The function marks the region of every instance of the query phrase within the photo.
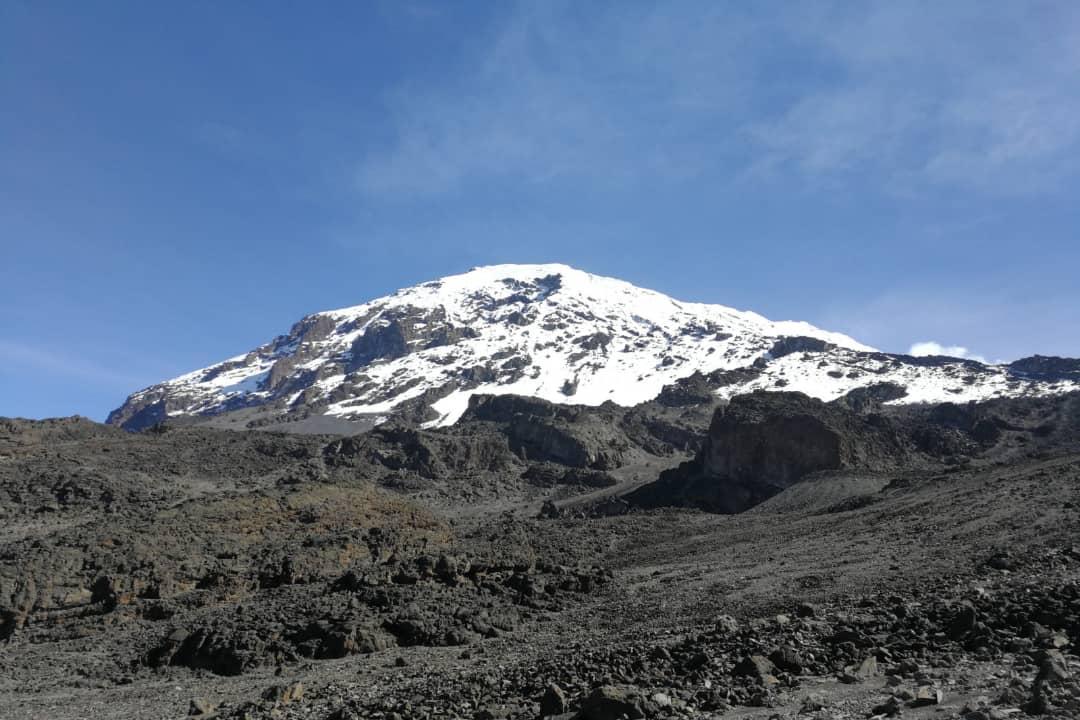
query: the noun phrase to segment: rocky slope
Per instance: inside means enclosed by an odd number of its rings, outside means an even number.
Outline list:
[[[950,358],[918,358],[880,353],[848,337],[799,322],[772,322],[756,314],[717,305],[687,303],[613,279],[596,276],[562,265],[503,265],[483,268],[419,285],[354,307],[312,314],[294,325],[289,332],[248,353],[137,392],[109,416],[108,423],[130,429],[146,428],[166,419],[195,418],[248,427],[272,424],[287,429],[338,430],[329,420],[353,421],[352,432],[393,416],[435,425],[453,424],[465,411],[474,394],[518,394],[560,403],[598,405],[609,402],[629,407],[655,398],[665,386],[698,373],[717,397],[729,397],[757,389],[798,391],[829,401],[860,387],[891,381],[902,390],[891,401],[901,403],[980,400],[992,397],[1048,394],[1080,388],[1080,362],[1053,358],[1032,358],[1003,367]]]
[[[611,720],[629,718],[942,718],[1075,717],[1080,711],[1076,639],[1080,630],[1080,394],[923,406],[888,405],[896,390],[879,386],[826,403],[797,393],[757,393],[720,404],[704,374],[666,386],[655,400],[632,408],[559,404],[520,396],[476,396],[453,426],[424,428],[397,420],[353,437],[300,436],[166,425],[135,434],[81,420],[0,421],[0,685],[4,718],[81,717],[361,718],[426,718]],[[685,505],[731,512],[763,499],[751,512],[716,514]]]
[[[891,407],[866,403],[865,397],[850,395],[829,404],[796,392],[757,392],[737,397],[717,409],[701,447],[693,459],[662,473],[656,482],[645,485],[625,498],[633,505],[644,507],[683,506],[728,513],[742,512],[816,475],[834,484],[843,476],[895,478],[909,474],[952,472],[963,467],[986,467],[1032,456],[1080,452],[1080,393],[1025,399],[1008,398],[962,405],[947,403],[930,406]]]
[[[645,406],[632,411],[617,407],[566,406],[518,396],[473,396],[464,417],[453,427],[425,429],[399,422],[384,423],[370,432],[345,438],[245,432],[161,425],[138,434],[76,418],[42,421],[0,420],[0,641],[17,633],[47,632],[76,620],[130,609],[168,619],[186,610],[210,608],[202,614],[215,619],[223,603],[254,602],[285,587],[369,582],[346,574],[362,569],[401,574],[435,572],[417,557],[453,553],[455,542],[448,520],[515,509],[534,514],[542,500],[617,487],[627,471],[674,464],[697,448],[711,403],[696,407]],[[173,648],[153,662],[190,664],[239,672],[249,663],[218,628],[216,651]],[[460,574],[481,583],[514,566],[529,549],[510,542],[483,559],[475,556]],[[337,611],[300,593],[290,621],[306,627]],[[350,612],[369,638],[384,634],[378,613]],[[311,639],[298,630],[274,646],[291,656],[303,656],[295,638]],[[438,645],[451,629],[471,627],[446,620],[425,642]]]

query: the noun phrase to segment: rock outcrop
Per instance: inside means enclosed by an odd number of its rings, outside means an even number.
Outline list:
[[[869,420],[842,406],[828,404],[798,393],[757,393],[735,397],[728,405],[717,409],[703,446],[695,459],[663,474],[656,483],[646,486],[629,497],[632,503],[644,506],[685,505],[717,512],[735,513],[751,507],[815,472],[860,467],[886,468],[895,466],[905,458],[905,451],[894,430],[884,418]]]
[[[883,403],[903,391],[890,383],[861,388],[828,404],[797,392],[761,392],[736,397],[717,409],[702,446],[694,459],[662,473],[659,479],[626,497],[638,507],[687,506],[728,514],[748,509],[811,475],[855,471],[879,475],[897,471],[945,469],[972,464],[993,465],[1035,453],[1047,455],[1075,452],[1080,446],[1080,392],[1041,398],[1008,398],[979,403],[883,407]]]

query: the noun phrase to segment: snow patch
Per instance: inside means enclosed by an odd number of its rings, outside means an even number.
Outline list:
[[[299,334],[277,339],[255,350],[135,393],[129,404],[167,397],[176,415],[224,411],[240,396],[249,404],[284,400],[287,409],[300,400],[304,387],[315,387],[321,403],[333,395],[336,400],[318,411],[338,417],[387,415],[403,403],[428,393],[444,395],[431,405],[438,417],[431,425],[449,425],[462,416],[472,395],[517,393],[560,403],[596,405],[609,401],[628,406],[652,399],[667,385],[696,372],[745,369],[747,378],[719,390],[724,397],[756,390],[796,390],[828,401],[873,383],[896,382],[909,390],[901,402],[967,401],[1007,395],[1061,392],[1077,388],[1075,383],[1049,384],[1015,378],[1003,366],[973,365],[967,348],[925,342],[912,347],[912,355],[953,355],[968,360],[921,362],[882,354],[844,334],[827,331],[801,321],[772,321],[756,313],[718,305],[684,302],[616,279],[592,275],[562,264],[489,266],[415,286],[360,305],[317,313],[304,320],[331,326],[318,340],[306,341]],[[776,359],[767,355],[778,339],[795,336],[815,338],[835,346],[822,352],[792,352]],[[397,328],[372,341],[382,356],[357,366],[352,347],[370,330]],[[289,358],[283,389],[261,390],[275,363]]]

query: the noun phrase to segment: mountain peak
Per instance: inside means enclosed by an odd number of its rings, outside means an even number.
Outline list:
[[[906,388],[907,401],[978,399],[1028,390],[1045,380],[1016,379],[1005,369],[943,360],[936,363],[881,354],[845,335],[824,330],[803,322],[773,322],[755,313],[718,305],[686,302],[615,279],[556,263],[492,265],[422,283],[359,305],[312,314],[293,325],[289,332],[247,353],[134,393],[108,420],[135,430],[171,417],[234,417],[248,424],[317,417],[372,423],[397,415],[439,426],[456,422],[474,394],[519,394],[561,403],[633,405],[653,399],[667,386],[693,374],[738,373],[717,381],[717,395],[726,396],[755,389],[789,389],[829,400],[875,382],[894,381]]]

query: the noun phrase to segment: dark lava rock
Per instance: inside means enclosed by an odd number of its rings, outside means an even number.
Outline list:
[[[891,428],[870,423],[849,409],[827,404],[799,393],[775,392],[756,392],[734,398],[728,405],[717,409],[702,450],[694,460],[662,474],[659,480],[643,487],[628,496],[631,502],[646,507],[681,505],[734,514],[755,505],[816,471],[861,467],[887,468],[896,466],[904,455],[903,446]]]
[[[208,670],[218,675],[239,675],[248,670],[284,658],[288,651],[273,638],[269,638],[253,629],[228,630],[224,629],[200,628],[190,633],[181,630],[175,631],[166,638],[163,643],[149,653],[145,663],[153,668],[168,665]]]
[[[666,407],[676,408],[689,406],[709,404],[715,401],[715,389],[706,376],[696,370],[693,374],[663,387],[655,402]]]
[[[355,654],[367,654],[383,650],[395,644],[394,638],[378,630],[347,622],[320,621],[310,624],[290,638],[301,650],[301,654],[320,659],[344,657]]]
[[[948,633],[951,639],[958,640],[963,638],[975,629],[978,618],[977,612],[974,606],[969,602],[966,601],[961,604],[948,628]]]
[[[902,706],[899,700],[895,697],[891,697],[887,701],[875,706],[871,710],[871,715],[881,715],[893,717],[902,713]]]
[[[797,674],[802,672],[804,662],[802,657],[798,651],[789,645],[785,645],[772,652],[769,656],[769,660],[778,668],[786,672]]]
[[[774,674],[776,671],[776,666],[766,657],[759,655],[749,655],[739,662],[732,671],[735,676],[749,677],[761,683],[772,683],[776,681]]]
[[[495,396],[473,395],[460,423],[481,422],[497,423],[514,453],[531,461],[549,461],[573,468],[587,468],[595,470],[610,470],[620,467],[630,444],[625,435],[618,427],[614,412],[608,416],[602,409],[589,409],[560,405],[536,398],[507,395]]]
[[[799,393],[758,391],[733,398],[728,405],[716,408],[708,433],[694,459],[662,473],[659,478],[624,497],[635,506],[647,508],[670,506],[696,508],[712,512],[737,513],[756,505],[811,475],[857,471],[878,474],[917,469],[955,471],[976,462],[993,465],[1014,457],[1019,444],[1043,452],[1078,452],[1080,444],[1080,392],[1045,398],[1007,398],[968,404],[943,403],[931,406],[880,407],[881,403],[899,396],[900,388],[870,385],[838,401],[825,403]],[[855,506],[837,505],[836,510],[855,509],[873,501],[865,498],[841,501],[861,503]]]
[[[1008,553],[1000,552],[993,555],[986,563],[989,567],[999,570],[1013,570],[1017,566],[1015,561]]]
[[[566,712],[567,708],[567,699],[565,694],[561,687],[553,683],[548,685],[540,701],[540,716],[545,717],[562,714]]]
[[[834,404],[842,404],[856,412],[863,413],[879,410],[884,403],[901,399],[909,393],[904,386],[894,383],[877,383],[852,389],[842,397],[834,401]]]
[[[1040,653],[1038,660],[1039,671],[1031,688],[1031,697],[1025,709],[1031,714],[1044,714],[1053,712],[1056,708],[1058,702],[1066,699],[1066,694],[1061,686],[1063,682],[1070,679],[1071,675],[1064,655],[1059,650],[1048,650]]]
[[[506,438],[496,433],[461,436],[424,430],[399,422],[389,422],[379,426],[368,433],[332,442],[324,452],[325,462],[332,467],[353,467],[369,475],[380,470],[411,471],[424,478],[439,479],[482,472],[513,472],[519,461],[508,445]]]
[[[798,352],[823,352],[836,347],[834,345],[818,338],[803,336],[788,336],[780,339],[771,347],[768,354],[775,359]]]
[[[1080,380],[1080,359],[1036,355],[1011,362],[1007,367],[1011,374],[1030,379],[1046,380],[1054,382],[1064,380]]]
[[[581,710],[579,716],[582,720],[619,720],[624,717],[630,720],[638,720],[647,716],[645,710],[647,701],[641,696],[636,687],[628,686],[601,686],[592,691],[581,704]]]

